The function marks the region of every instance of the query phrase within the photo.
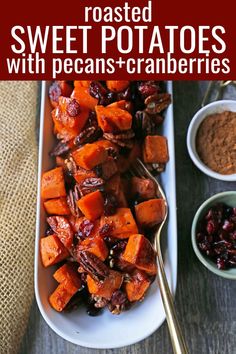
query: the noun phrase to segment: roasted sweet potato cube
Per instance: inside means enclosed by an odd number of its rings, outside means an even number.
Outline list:
[[[119,92],[125,90],[129,85],[129,81],[121,80],[108,80],[107,79],[106,84],[109,90],[113,91],[114,92]]]
[[[59,284],[55,291],[50,295],[49,300],[50,303],[53,308],[57,311],[61,312],[65,307],[68,303],[72,297],[78,290],[79,289],[71,280],[67,280]]]
[[[74,87],[84,87],[88,88],[90,85],[91,81],[87,80],[88,81],[84,80],[74,80]]]
[[[42,262],[45,268],[46,267],[58,263],[65,259],[69,256],[69,252],[68,251],[55,234],[45,237],[41,238],[40,241],[40,250]]]
[[[154,181],[150,179],[146,178],[132,177],[131,180],[131,193],[132,197],[141,200],[145,200],[149,199],[157,197],[156,196],[156,187]]]
[[[67,262],[56,271],[53,275],[54,278],[58,283],[62,283],[68,280],[72,282],[75,286],[75,287],[79,289],[81,286],[81,279],[80,274],[79,274],[77,269],[78,267],[75,263],[69,262]]]
[[[85,107],[91,110],[94,110],[95,107],[98,103],[98,99],[95,98],[90,95],[89,91],[89,87],[80,86],[76,85],[72,93],[71,97],[76,99],[79,103],[81,107]]]
[[[104,202],[103,197],[101,192],[97,190],[97,191],[88,194],[83,197],[77,201],[77,204],[79,208],[85,216],[88,219],[93,221],[100,217],[103,214],[104,210]]]
[[[139,225],[145,228],[152,227],[162,222],[165,216],[166,209],[166,205],[164,200],[163,199],[159,199],[155,198],[157,199],[152,199],[148,200],[136,205],[135,207],[135,211],[136,219]]]
[[[125,289],[127,296],[128,300],[131,302],[142,300],[146,292],[150,285],[151,281],[150,281],[145,273],[139,270],[135,270],[131,275],[130,280],[126,283],[125,284]]]
[[[77,183],[81,183],[82,182],[86,179],[88,178],[92,178],[97,177],[97,176],[95,172],[91,170],[87,170],[83,168],[78,166],[77,170],[73,175],[73,176],[75,179]]]
[[[63,125],[62,122],[58,121],[56,117],[55,116],[55,111],[56,110],[52,111],[52,117],[54,124],[54,133],[57,137],[57,138],[62,140],[64,142],[68,142],[75,138],[79,133],[77,127],[70,128]]]
[[[107,160],[108,154],[105,148],[101,146],[99,146],[93,143],[94,144],[87,144],[80,148],[76,150],[72,153],[73,158],[76,164],[77,165],[87,170],[91,170],[92,169],[96,166],[103,163]]]
[[[44,202],[44,206],[46,211],[48,214],[57,215],[70,215],[70,210],[67,204],[66,199],[67,198],[62,197],[61,198],[51,199]]]
[[[80,107],[79,103],[74,99],[66,97],[59,97],[59,104],[52,112],[52,116],[54,124],[54,131],[59,139],[62,139],[67,142],[77,136],[81,132],[87,121],[89,116],[89,109],[84,107]]]
[[[145,163],[165,163],[169,160],[168,149],[167,141],[166,137],[162,136],[156,136],[146,136],[143,147],[143,159]]]
[[[146,272],[151,275],[153,275],[157,273],[156,255],[154,250],[149,240],[144,236],[140,234],[136,234],[130,236],[124,252],[120,258],[132,264],[137,268]]]
[[[120,131],[127,130],[131,129],[132,123],[132,115],[127,111],[119,108],[113,107],[104,107],[100,105],[99,105],[95,107],[95,108],[97,115],[98,124],[103,131],[108,133],[109,132],[115,132]]]
[[[113,175],[117,173],[118,170],[116,162],[115,162],[113,157],[108,156],[107,160],[101,165],[102,173],[102,175],[101,175],[104,180],[106,180],[110,179]]]
[[[119,108],[125,110],[126,110],[127,104],[130,103],[124,100],[119,100],[121,101],[116,101],[108,105],[107,107]]]
[[[123,280],[123,276],[120,272],[116,271],[110,270],[108,278],[107,276],[104,281],[97,281],[93,279],[89,274],[87,277],[87,281],[88,291],[92,294],[103,297],[107,299],[110,299],[114,291],[119,289],[121,287]]]
[[[81,107],[80,106],[78,102],[74,99],[66,97],[60,97],[59,100],[59,106],[55,109],[54,116],[56,120],[62,123],[65,127],[72,128],[76,128],[79,134],[87,121],[89,116],[89,111],[87,108]]]
[[[41,192],[42,198],[47,199],[62,197],[66,197],[66,194],[63,171],[62,167],[58,167],[56,168],[43,173],[42,177],[41,188]]]
[[[93,238],[91,237],[89,237],[79,243],[78,248],[78,250],[79,252],[84,250],[88,251],[96,256],[103,261],[107,258],[108,254],[108,249],[105,242],[101,237],[98,236]]]
[[[115,214],[111,216],[103,216],[101,219],[101,227],[105,225],[106,224],[110,225],[111,229],[110,237],[111,236],[116,238],[123,239],[128,238],[129,236],[138,232],[138,229],[135,221],[131,211],[129,208],[118,208]]]
[[[73,241],[73,234],[74,236],[73,230],[69,222],[66,217],[60,216],[52,216],[47,218],[47,221],[49,225],[60,240],[66,248],[70,249],[72,245]]]

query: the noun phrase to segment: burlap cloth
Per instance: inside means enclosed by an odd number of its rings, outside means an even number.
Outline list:
[[[0,84],[0,350],[1,354],[16,353],[26,327],[33,293],[33,271],[35,226],[37,153],[36,124],[37,90],[37,82],[2,82]]]

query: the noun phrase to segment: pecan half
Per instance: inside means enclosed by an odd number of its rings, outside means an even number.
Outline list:
[[[147,97],[145,100],[146,109],[147,113],[152,114],[160,113],[161,112],[166,108],[168,107],[171,102],[171,95],[167,93],[158,93],[160,94],[155,94]]]
[[[74,139],[74,144],[78,146],[79,145],[81,145],[93,142],[97,140],[101,135],[102,137],[102,132],[100,128],[95,126],[91,126],[86,128]]]
[[[131,129],[129,130],[117,133],[105,133],[103,134],[104,138],[122,147],[132,148],[134,143],[133,139],[135,135],[134,131]]]
[[[156,126],[155,121],[153,118],[155,116],[151,116],[145,111],[137,111],[134,118],[134,125],[138,135],[143,136],[154,134],[156,130]]]
[[[94,295],[92,294],[91,296],[94,302],[94,306],[97,308],[103,308],[108,304],[108,300],[100,296],[96,295]]]
[[[98,257],[91,253],[87,251],[80,251],[78,255],[78,262],[80,263],[80,267],[86,272],[89,274],[95,279],[99,281],[104,280],[109,274],[109,269]]]
[[[70,189],[68,194],[67,195],[67,203],[70,209],[72,215],[76,217],[78,217],[82,216],[82,214],[79,209],[76,202],[78,201],[80,197],[79,188],[78,190],[78,185],[75,185],[74,189]]]
[[[60,156],[65,154],[68,153],[69,149],[70,149],[67,143],[60,141],[58,143],[53,149],[50,153],[50,156]]]
[[[111,314],[119,314],[123,311],[125,310],[127,304],[129,303],[126,295],[123,291],[119,290],[116,290],[112,295],[111,299],[108,305],[108,309],[113,313]]]
[[[91,178],[87,178],[78,185],[78,190],[80,194],[81,197],[85,195],[95,191],[96,190],[104,191],[104,185],[105,183],[103,179],[102,178],[90,177]]]
[[[113,138],[117,139],[125,140],[133,138],[135,135],[134,131],[131,129],[121,132],[117,133],[106,133],[105,132],[106,136],[115,137]]]

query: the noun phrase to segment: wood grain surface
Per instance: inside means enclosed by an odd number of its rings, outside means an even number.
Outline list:
[[[207,82],[194,81],[174,82],[174,111],[176,148],[178,227],[178,283],[175,303],[190,353],[195,354],[236,354],[236,281],[223,279],[209,272],[197,259],[192,249],[190,232],[192,219],[199,205],[206,199],[215,193],[227,190],[236,190],[236,182],[223,182],[209,178],[200,172],[192,163],[188,155],[186,147],[186,134],[189,123],[193,115],[200,106],[202,98],[206,89]],[[72,344],[62,339],[49,328],[40,314],[35,301],[34,300],[27,330],[23,339],[19,354],[104,354],[168,354],[172,352],[167,326],[165,322],[158,331],[148,338],[137,344],[119,349],[109,350],[94,350],[80,347]],[[223,97],[236,99],[236,89],[232,86],[226,89]]]

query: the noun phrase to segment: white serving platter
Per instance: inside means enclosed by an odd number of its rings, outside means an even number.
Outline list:
[[[39,249],[39,240],[44,234],[46,227],[46,216],[40,196],[41,176],[43,172],[54,167],[54,162],[49,156],[49,152],[55,144],[55,139],[52,131],[51,106],[48,97],[48,89],[51,82],[42,82],[41,105],[38,177],[37,221],[36,228],[35,253],[35,293],[38,306],[43,317],[49,326],[59,335],[63,338],[75,344],[86,347],[93,348],[116,348],[133,344],[146,338],[158,329],[165,319],[165,314],[159,290],[156,282],[153,283],[144,301],[133,306],[130,310],[119,315],[113,315],[107,310],[97,317],[92,317],[88,316],[84,307],[69,313],[58,313],[51,307],[48,301],[48,297],[56,287],[56,283],[52,276],[56,268],[52,267],[46,269],[42,266]],[[167,197],[169,208],[169,214],[166,227],[163,231],[163,254],[165,262],[165,268],[169,284],[173,294],[175,293],[177,282],[177,231],[176,208],[175,167],[174,129],[173,112],[173,105],[170,105],[166,112],[162,130],[162,134],[168,138],[169,156],[170,158],[165,171],[160,175],[160,180]],[[167,91],[172,94],[172,82],[167,82]]]

